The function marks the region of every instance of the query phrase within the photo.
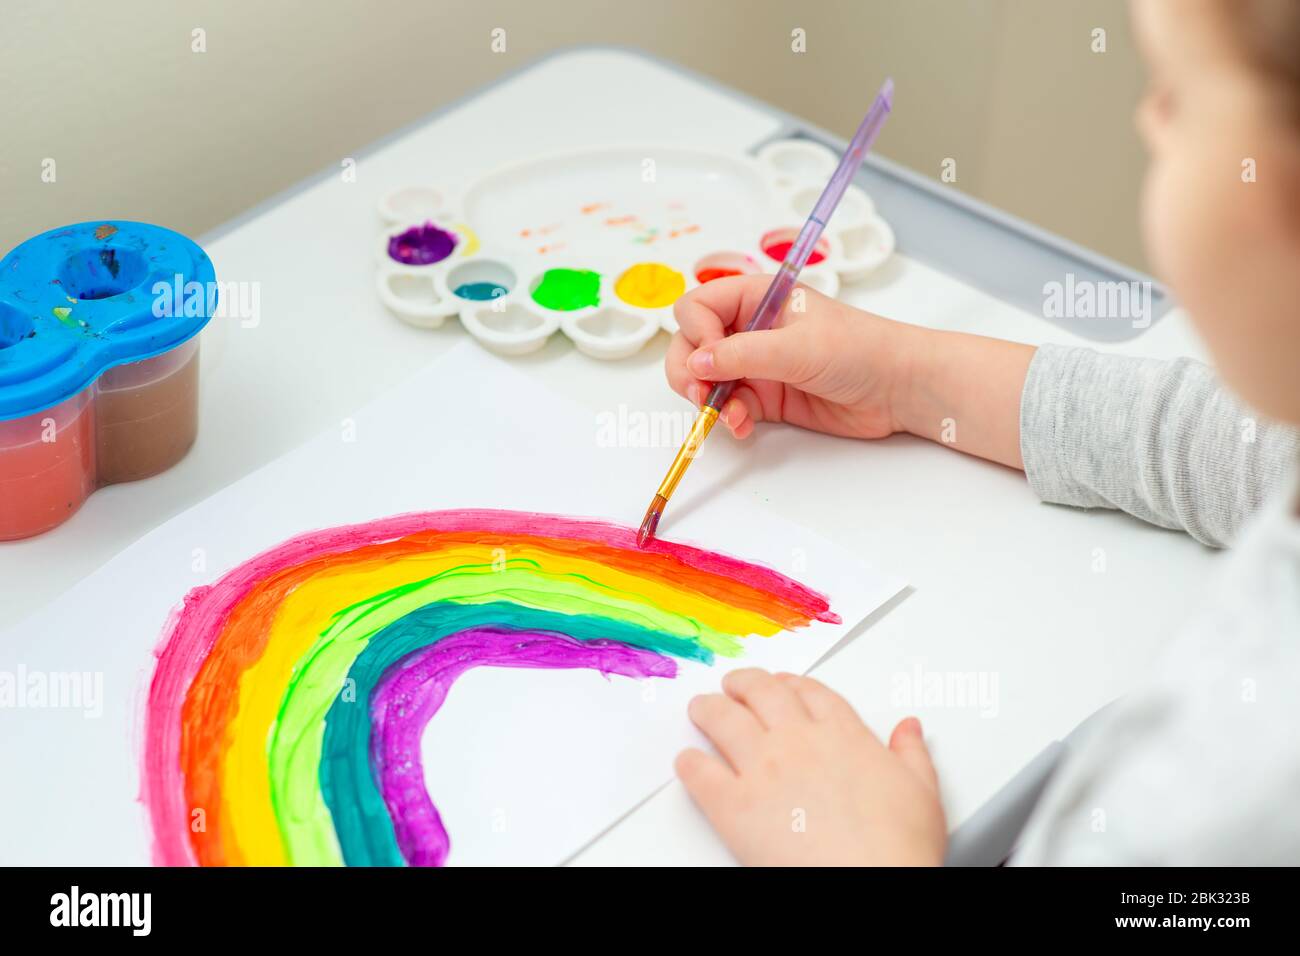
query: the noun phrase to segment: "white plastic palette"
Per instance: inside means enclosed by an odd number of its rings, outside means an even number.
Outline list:
[[[702,282],[725,275],[775,271],[838,161],[824,146],[801,139],[770,143],[754,157],[663,147],[606,147],[541,157],[505,166],[480,177],[455,198],[432,186],[404,186],[383,196],[378,207],[386,226],[376,245],[378,295],[387,308],[409,324],[435,329],[453,314],[485,346],[501,354],[520,355],[539,349],[560,330],[584,353],[609,360],[635,354],[661,329],[675,331],[672,302]],[[800,280],[820,292],[834,297],[841,283],[868,275],[894,252],[894,234],[863,191],[851,185]]]

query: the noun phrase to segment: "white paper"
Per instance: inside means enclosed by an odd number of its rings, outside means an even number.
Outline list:
[[[146,535],[57,601],[0,637],[0,671],[102,674],[102,699],[85,708],[0,708],[0,863],[130,864],[150,861],[151,833],[138,796],[141,704],[153,668],[152,654],[169,611],[191,589],[296,533],[405,512],[470,507],[505,508],[605,518],[634,526],[676,448],[640,446],[645,433],[621,428],[554,394],[472,343],[466,343],[325,434],[234,484]],[[802,673],[904,586],[814,534],[751,507],[710,472],[705,450],[667,512],[660,534],[770,566],[828,595],[843,625],[817,623],[798,633],[747,639],[745,655],[709,666],[680,661],[677,679],[642,682],[592,672],[475,668],[460,678],[425,733],[422,744],[428,789],[451,838],[450,864],[549,864],[563,861],[672,778],[671,760],[684,746],[703,743],[685,715],[690,696],[715,689],[725,670],[744,665]]]

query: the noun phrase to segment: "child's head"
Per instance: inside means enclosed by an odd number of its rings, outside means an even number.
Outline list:
[[[1150,71],[1151,87],[1138,112],[1138,125],[1152,155],[1144,190],[1143,221],[1146,244],[1157,271],[1190,313],[1214,355],[1225,381],[1262,413],[1300,424],[1300,3],[1295,0],[1133,0],[1136,31]]]

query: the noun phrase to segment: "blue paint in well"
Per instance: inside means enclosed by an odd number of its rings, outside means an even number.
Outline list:
[[[488,281],[463,283],[453,290],[455,295],[464,299],[476,301],[485,301],[494,299],[505,295],[509,291],[506,287],[497,283]]]

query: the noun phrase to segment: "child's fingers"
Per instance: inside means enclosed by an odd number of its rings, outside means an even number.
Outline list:
[[[728,792],[737,779],[733,771],[713,756],[697,748],[688,748],[680,753],[674,761],[674,770],[693,800],[711,817],[713,807],[726,801]]]
[[[892,733],[889,742],[889,748],[917,778],[934,790],[938,791],[938,777],[924,740],[921,724],[917,718],[910,717],[900,721]]]
[[[735,322],[743,303],[743,286],[736,285],[734,278],[715,280],[679,298],[674,306],[674,316],[678,324],[680,334],[696,347],[723,339]]]
[[[806,722],[811,716],[789,685],[776,679],[774,675],[757,668],[742,668],[728,673],[723,680],[723,689],[729,697],[741,702],[752,711],[767,729],[798,722]]]
[[[708,317],[694,310],[696,306],[702,307],[718,319],[725,333],[741,329],[752,317],[763,297],[771,286],[772,276],[764,274],[720,278],[698,287],[679,299],[678,303],[686,302],[690,305],[680,311],[687,313],[688,321]],[[797,312],[792,310],[788,301],[773,325],[781,326],[797,322],[822,303],[811,301],[809,307]],[[821,300],[820,294],[805,288],[805,296],[807,300]],[[688,338],[699,341],[693,334],[688,334]],[[696,326],[689,325],[693,333]]]
[[[814,719],[821,720],[837,718],[851,718],[858,720],[856,713],[845,699],[815,679],[788,673],[777,673],[776,677],[791,688],[801,699],[805,707]]]
[[[686,360],[696,347],[678,332],[671,340],[665,360],[665,374],[671,389],[678,394],[698,405],[690,391],[692,385],[700,383],[698,379],[690,373],[686,366]]]
[[[719,420],[724,424],[736,439],[743,440],[753,431],[754,423],[752,416],[744,400],[738,395],[734,393],[728,400],[719,416]],[[702,386],[701,398],[707,398],[707,390]]]
[[[750,421],[750,413],[745,403],[740,397],[734,393],[724,405],[719,417],[725,426],[737,437],[742,437],[738,431]]]
[[[798,385],[812,378],[819,360],[816,343],[807,325],[750,332],[740,332],[719,341],[703,343],[686,358],[686,370],[698,379],[708,381],[727,381],[745,378],[770,380]]]
[[[762,404],[756,392],[750,385],[741,383],[734,389],[730,401],[739,403],[739,407],[735,413],[735,420],[726,422],[738,439],[746,436],[739,433],[741,426],[748,422],[749,426],[745,434],[752,430],[752,425],[763,419],[763,411]]]
[[[732,767],[738,770],[752,757],[764,729],[756,716],[738,702],[722,694],[706,694],[694,697],[688,706],[688,714],[697,727],[706,735]]]
[[[719,419],[732,433],[735,437],[742,439],[752,432],[754,422],[761,419],[761,403],[752,389],[747,386],[738,386],[720,411]],[[707,398],[713,384],[700,382],[689,375],[675,383],[670,369],[669,379],[672,389],[699,408]]]

